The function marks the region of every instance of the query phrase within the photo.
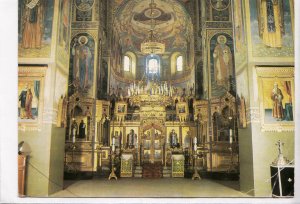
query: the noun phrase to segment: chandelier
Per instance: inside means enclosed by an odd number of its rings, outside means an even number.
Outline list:
[[[151,28],[147,37],[141,44],[141,52],[145,54],[161,54],[165,52],[165,44],[161,42],[157,36],[155,35],[154,30],[156,25],[155,22],[155,18],[159,17],[161,15],[161,11],[160,10],[156,8],[156,3],[155,5],[154,0],[151,0],[151,2],[149,5],[149,9],[146,10],[145,13],[146,16],[151,19]]]

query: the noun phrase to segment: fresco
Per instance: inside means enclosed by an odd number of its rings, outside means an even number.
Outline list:
[[[259,0],[255,1],[249,1],[250,7],[251,31],[253,51],[253,56],[258,57],[262,57],[266,56],[273,57],[289,57],[294,56],[294,51],[292,25],[292,18],[290,10],[290,1],[284,0],[273,1],[269,0]]]
[[[52,29],[53,16],[54,0],[42,0],[38,1],[24,0],[19,0],[18,9],[18,43],[19,41],[18,51],[19,57],[36,58],[43,58],[50,57]]]
[[[193,27],[191,20],[184,7],[179,3],[173,0],[156,0],[155,2],[156,6],[153,12],[155,22],[156,22],[155,30],[155,35],[166,44],[166,48],[169,52],[175,49],[185,51],[187,50],[187,42],[190,36],[193,36]],[[129,50],[134,51],[140,51],[140,45],[147,36],[147,34],[151,28],[151,19],[149,1],[129,1],[125,4],[121,4],[116,14],[115,28],[116,33],[119,33],[121,40],[121,44],[124,52]]]
[[[235,47],[236,51],[235,53],[243,51],[243,47],[244,47],[246,43],[245,34],[244,12],[244,8],[243,1],[241,0],[237,0],[233,2],[234,14],[234,23],[235,41]]]
[[[107,99],[108,95],[107,91],[108,87],[108,63],[104,60],[102,60],[102,61],[98,76],[98,80],[97,85],[98,85],[97,94],[97,98],[100,99]]]
[[[73,38],[71,42],[70,51],[71,55],[70,60],[69,83],[69,96],[70,96],[77,91],[91,97],[93,96],[92,89],[93,83],[94,63],[95,43],[93,38],[87,33],[80,33]]]
[[[94,5],[94,0],[75,0],[74,2],[76,9],[76,21],[92,21],[92,16],[93,12],[92,9]]]
[[[212,96],[222,96],[226,92],[232,90],[235,83],[234,72],[235,74],[234,67],[234,55],[233,42],[232,38],[228,34],[222,33],[218,33],[211,38],[210,45],[210,54],[211,74]]]
[[[38,118],[39,110],[39,106],[40,86],[40,82],[39,80],[29,79],[29,77],[19,77],[18,88],[18,116],[19,122],[36,122]]]
[[[60,2],[60,8],[59,6],[61,13],[60,12],[60,17],[59,34],[58,41],[59,39],[59,45],[64,48],[67,53],[69,49],[69,44],[70,26],[70,8],[71,10],[70,1],[68,0],[64,0]]]
[[[230,1],[228,0],[210,0],[211,8],[212,6],[212,11],[211,16],[212,14],[212,20],[215,21],[228,21],[230,20],[230,16],[229,9]]]
[[[269,123],[284,122],[293,121],[293,90],[291,81],[281,80],[268,79],[264,79],[263,84],[263,103],[265,114],[265,123]]]

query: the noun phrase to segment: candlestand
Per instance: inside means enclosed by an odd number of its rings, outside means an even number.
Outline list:
[[[201,180],[201,178],[197,170],[196,165],[197,153],[196,150],[193,156],[194,159],[193,162],[194,173],[192,177],[192,180],[198,179]]]
[[[114,163],[115,157],[115,153],[116,152],[112,151],[111,159],[112,165],[111,163],[112,168],[111,166],[111,172],[108,179],[111,180],[109,179],[115,178],[113,179],[117,180],[117,177],[115,173],[115,168]]]
[[[227,171],[228,173],[233,172],[237,171],[236,170],[234,166],[236,165],[234,165],[233,156],[233,143],[230,143],[230,147],[228,148],[230,152],[231,156],[231,160],[230,165]]]

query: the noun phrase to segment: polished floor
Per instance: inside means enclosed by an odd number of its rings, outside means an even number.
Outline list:
[[[250,196],[239,191],[239,181],[219,181],[206,179],[198,180],[194,180],[183,178],[174,178],[152,179],[123,178],[116,180],[109,180],[101,178],[103,179],[81,180],[66,180],[64,184],[64,190],[63,190],[52,195],[51,197],[103,197],[111,198],[122,197],[126,198],[131,197],[136,197],[140,198],[144,197],[157,198],[178,198],[183,197],[187,198],[204,197],[226,197],[230,198],[237,197],[248,197]]]

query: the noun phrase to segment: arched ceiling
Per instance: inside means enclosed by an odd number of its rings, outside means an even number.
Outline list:
[[[181,51],[186,51],[188,42],[192,39],[193,32],[192,29],[193,28],[190,16],[182,4],[186,1],[170,0],[153,0],[156,5],[154,9],[152,9],[155,22],[154,32],[159,38],[162,41],[166,44],[166,52],[171,52],[174,50]],[[118,7],[115,14],[114,23],[114,32],[116,32],[120,39],[120,41],[123,51],[127,51],[129,50],[137,52],[140,50],[140,46],[144,39],[148,36],[151,26],[150,6],[151,0],[114,0]]]

